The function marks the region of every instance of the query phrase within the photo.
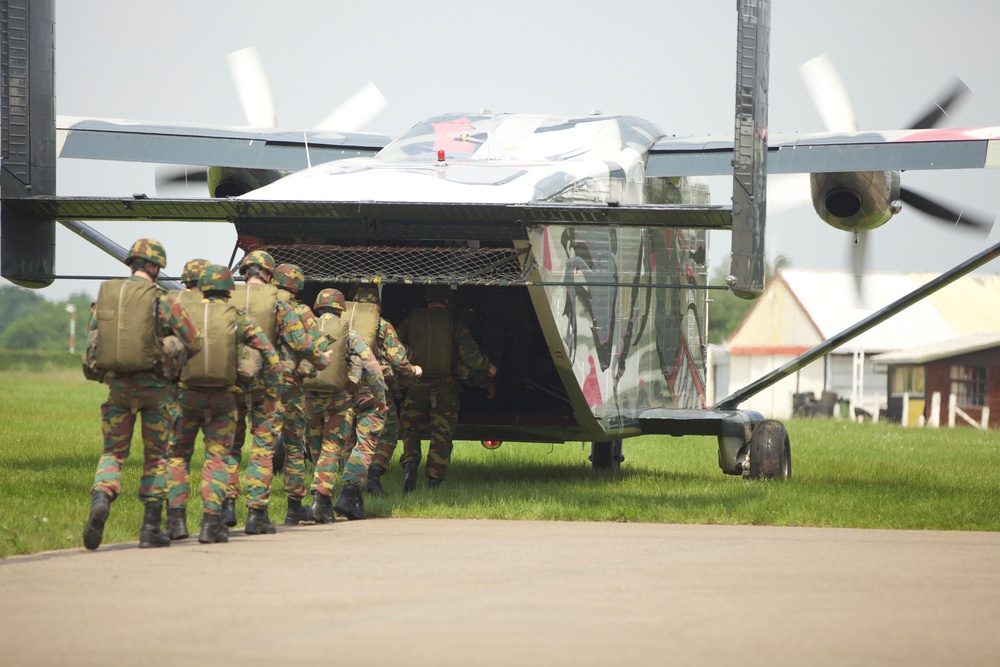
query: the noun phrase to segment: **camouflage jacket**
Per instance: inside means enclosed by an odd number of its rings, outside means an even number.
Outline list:
[[[200,350],[202,345],[202,334],[178,300],[172,295],[164,291],[157,298],[157,334],[160,339],[175,336],[187,349],[188,356]],[[95,301],[91,306],[87,325],[88,347],[96,343],[97,331],[97,305]],[[146,376],[158,379],[166,384],[168,380],[159,369],[153,371],[122,374],[137,378],[141,376]],[[128,280],[144,282],[151,282],[146,277],[138,275],[131,275]],[[105,382],[119,374],[112,371],[105,374]]]
[[[373,396],[384,401],[386,385],[380,365],[376,356],[360,336],[352,328],[348,333],[349,362],[348,379],[357,386],[354,399],[356,405]]]
[[[322,362],[321,355],[327,350],[327,343],[324,337],[314,338],[307,329],[307,324],[297,312],[294,305],[278,300],[277,305],[275,329],[278,340],[272,342],[279,353],[279,358],[283,354],[295,359],[306,359],[317,368],[324,368],[326,364]],[[263,389],[265,385],[264,379],[258,375],[252,385],[252,390],[257,391]]]
[[[388,366],[398,376],[405,378],[415,378],[416,371],[407,356],[407,351],[398,334],[392,324],[383,318],[379,318],[378,335],[379,345],[377,353],[379,361],[383,363],[383,367]],[[388,384],[390,378],[385,378]]]

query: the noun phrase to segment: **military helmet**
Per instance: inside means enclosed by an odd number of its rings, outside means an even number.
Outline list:
[[[158,241],[147,238],[141,238],[133,243],[125,259],[125,263],[129,264],[132,260],[137,258],[145,260],[155,264],[164,270],[166,266],[166,252],[162,245]]]
[[[304,288],[305,282],[304,274],[301,268],[292,264],[281,264],[276,267],[273,275],[272,284],[295,293],[301,292]]]
[[[256,250],[247,254],[240,262],[239,269],[241,273],[245,273],[248,268],[254,266],[258,267],[267,271],[273,276],[275,272],[275,262],[272,256],[264,250]]]
[[[346,310],[345,300],[343,294],[339,290],[331,288],[327,288],[320,291],[316,298],[315,307],[318,310],[322,308],[330,308],[342,312]]]
[[[378,286],[375,284],[360,284],[355,288],[353,300],[360,303],[367,303],[380,304],[380,296]]]
[[[198,282],[199,287],[202,292],[211,292],[230,291],[234,289],[235,285],[231,272],[227,267],[220,265],[208,265],[204,270]]]
[[[452,301],[453,293],[449,286],[445,285],[430,285],[424,288],[423,296],[426,303],[437,302],[448,304]]]
[[[205,268],[211,264],[208,260],[202,259],[192,259],[185,264],[180,277],[180,282],[187,284],[198,282]]]

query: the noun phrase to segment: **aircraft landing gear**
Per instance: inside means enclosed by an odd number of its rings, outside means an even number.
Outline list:
[[[749,445],[749,472],[748,477],[752,479],[790,479],[792,475],[790,443],[786,428],[781,422],[774,420],[764,420],[753,428]]]
[[[619,470],[621,462],[625,459],[622,454],[622,439],[602,442],[593,442],[589,458],[592,464],[593,470]]]

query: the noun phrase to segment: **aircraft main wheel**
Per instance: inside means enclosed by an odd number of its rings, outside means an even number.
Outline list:
[[[623,459],[622,452],[622,439],[609,441],[599,442],[593,442],[590,457],[593,470],[619,470]]]
[[[272,462],[273,466],[273,474],[283,473],[285,454],[283,435],[279,432],[276,437]]]
[[[749,449],[750,467],[749,477],[753,479],[790,479],[792,475],[792,468],[789,438],[785,427],[781,422],[774,420],[765,420],[757,425],[752,432]]]

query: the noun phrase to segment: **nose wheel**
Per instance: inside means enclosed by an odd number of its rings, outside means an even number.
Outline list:
[[[622,439],[599,442],[593,442],[591,450],[590,459],[593,470],[619,470],[621,462],[625,459],[622,454]]]

